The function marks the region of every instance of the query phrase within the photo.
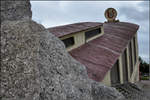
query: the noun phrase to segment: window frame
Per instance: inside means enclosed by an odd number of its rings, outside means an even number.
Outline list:
[[[75,41],[74,36],[69,37],[64,39],[62,39],[62,41],[65,45],[66,48],[73,47],[71,46],[75,45]],[[70,42],[72,44],[67,44],[66,42]],[[72,40],[69,40],[70,39]]]
[[[134,64],[135,66],[137,59],[137,57],[136,50],[137,52],[136,47],[136,39],[137,38],[133,37],[133,46],[134,50],[133,48],[134,54]]]
[[[102,34],[102,30],[101,27],[97,27],[99,28],[92,29],[88,31],[87,31],[84,33],[85,37],[85,41],[87,41],[92,38],[101,34]],[[97,33],[96,33],[93,31],[97,31]]]
[[[111,76],[110,77],[111,77],[111,86],[114,86],[120,84],[121,80],[120,80],[120,66],[119,66],[119,59],[116,61],[111,70],[110,73]],[[114,74],[116,78],[116,75],[117,75],[117,81],[116,82],[114,82],[114,79],[112,79]],[[116,70],[117,74],[115,73],[115,70]],[[114,73],[115,73],[115,74]]]
[[[132,45],[132,41],[130,41],[129,46],[129,61],[130,73],[130,77],[132,75],[133,71],[133,66],[134,66],[133,62],[133,58]]]
[[[122,62],[123,76],[123,82],[125,83],[129,81],[128,75],[129,71],[128,73],[128,67],[127,54],[127,48],[126,48],[123,53],[121,59],[122,57]]]

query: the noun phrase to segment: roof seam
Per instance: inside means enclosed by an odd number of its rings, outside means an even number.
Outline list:
[[[107,50],[117,55],[121,54],[115,51],[110,49],[110,48],[102,46],[103,45],[94,45],[94,46],[102,48]],[[89,45],[93,45],[91,42]]]
[[[108,34],[119,39],[123,39],[121,40],[126,41],[126,39],[122,38],[121,37],[110,34]]]
[[[80,57],[79,59],[81,59],[87,62],[89,62],[96,65],[101,65],[103,64],[98,64],[93,62]],[[108,67],[103,65],[102,67],[105,68],[110,68]],[[74,56],[78,57],[75,55],[74,55]]]

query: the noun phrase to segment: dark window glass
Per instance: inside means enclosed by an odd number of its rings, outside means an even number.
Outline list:
[[[134,36],[133,40],[134,48],[134,61],[135,63],[133,64],[136,64],[136,40]]]
[[[115,64],[113,66],[111,70],[111,85],[114,86],[120,83],[120,79],[119,66],[119,61],[117,60]]]
[[[123,74],[123,79],[124,83],[128,82],[128,74],[127,61],[127,50],[125,50],[122,56],[122,60]]]
[[[99,29],[95,29],[90,31],[85,32],[85,40],[86,40],[101,33],[101,28],[97,28]]]
[[[130,41],[129,48],[129,63],[130,67],[129,65],[130,69],[130,75],[132,75],[133,71],[133,66],[132,53],[132,45]]]
[[[66,48],[70,46],[74,45],[74,39],[75,38],[72,37],[62,40],[64,43],[66,47]]]

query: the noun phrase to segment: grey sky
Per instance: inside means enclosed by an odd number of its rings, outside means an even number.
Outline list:
[[[46,27],[46,28],[56,26],[73,23],[80,22],[94,21],[95,22],[102,22],[106,21],[105,17],[104,16],[104,12],[107,8],[112,7],[116,9],[118,13],[117,19],[124,22],[129,22],[134,23],[140,25],[140,28],[138,32],[139,52],[140,56],[146,61],[149,62],[149,5],[149,1],[31,1],[32,9],[33,16],[32,19],[40,23]]]

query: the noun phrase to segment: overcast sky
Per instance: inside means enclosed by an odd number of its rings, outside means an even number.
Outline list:
[[[104,13],[107,8],[112,7],[116,9],[118,13],[117,18],[118,19],[121,21],[125,22],[129,22],[134,23],[140,25],[140,27],[138,31],[139,54],[146,62],[149,62],[149,5],[149,1],[31,1],[32,9],[32,15],[33,13],[32,19],[39,23],[40,23],[46,27],[46,28],[56,26],[73,23],[80,22],[94,21],[95,22],[102,22],[106,21],[105,16],[104,18]]]

